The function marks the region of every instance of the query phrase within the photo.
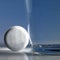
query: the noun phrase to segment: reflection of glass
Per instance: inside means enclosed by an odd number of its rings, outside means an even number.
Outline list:
[[[29,25],[30,31],[29,30],[30,34],[33,44],[40,44],[42,45],[38,45],[36,48],[36,50],[38,50],[37,48],[38,46],[40,51],[41,50],[42,51],[43,50],[44,51],[48,49],[48,50],[52,49],[56,49],[56,51],[58,51],[60,47],[59,46],[58,44],[60,44],[60,2],[59,4],[60,1],[50,0],[49,1],[45,0],[26,0],[27,13],[28,17],[28,22],[30,23],[28,23],[30,26]],[[42,48],[43,46],[43,49],[42,50],[39,48]]]
[[[30,60],[60,60],[60,56],[42,56],[32,55],[34,56],[29,56]]]

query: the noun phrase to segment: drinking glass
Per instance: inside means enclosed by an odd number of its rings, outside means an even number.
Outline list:
[[[36,49],[36,51],[40,51],[46,53],[44,52],[45,50],[47,54],[47,51],[51,51],[52,53],[52,50],[55,54],[56,51],[59,51],[60,47],[59,48],[60,42],[60,2],[59,4],[60,1],[56,0],[24,0],[26,1],[27,15],[28,20],[27,18],[28,22],[28,28],[30,29],[28,29],[33,45],[34,45],[36,46],[34,47],[35,46],[32,47]]]

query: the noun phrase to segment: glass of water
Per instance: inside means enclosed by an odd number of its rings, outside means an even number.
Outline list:
[[[45,53],[52,52],[57,53],[55,52],[60,50],[59,44],[60,46],[60,2],[59,4],[60,1],[56,0],[26,0],[27,15],[28,21],[28,27],[29,29],[28,30],[30,34],[31,39],[33,43],[33,48],[35,48],[35,50],[43,53]]]

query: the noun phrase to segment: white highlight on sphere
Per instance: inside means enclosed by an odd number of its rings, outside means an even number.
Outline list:
[[[23,49],[28,45],[29,41],[29,35],[27,31],[25,31],[27,30],[20,26],[14,26],[8,30],[5,34],[4,39],[6,46],[10,49],[14,51],[22,50]]]

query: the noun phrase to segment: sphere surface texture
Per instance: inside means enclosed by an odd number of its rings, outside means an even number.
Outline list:
[[[23,49],[28,45],[29,41],[29,35],[27,31],[25,31],[27,30],[20,26],[14,26],[9,29],[8,30],[5,34],[4,37],[4,41],[7,47],[12,50],[14,51],[18,51]]]

